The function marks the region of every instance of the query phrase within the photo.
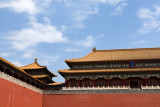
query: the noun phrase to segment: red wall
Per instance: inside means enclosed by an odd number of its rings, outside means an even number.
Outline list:
[[[42,107],[42,94],[36,92],[28,89],[16,84],[9,81],[5,80],[4,79],[0,78],[0,107]]]
[[[160,94],[86,94],[82,94],[80,95],[44,95],[43,100],[43,107],[160,107]]]
[[[160,107],[160,94],[85,94],[73,95],[75,94],[69,95],[43,95],[43,103],[42,100],[42,94],[35,92],[23,87],[16,84],[0,78],[0,107],[42,107],[42,103],[43,105],[43,107]]]

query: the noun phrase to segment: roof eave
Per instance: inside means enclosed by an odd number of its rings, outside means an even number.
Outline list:
[[[90,60],[86,61],[88,60],[82,61],[74,60],[70,60],[64,61],[68,64],[73,63],[81,63],[94,62],[108,62],[121,61],[134,61],[147,60],[160,60],[160,58],[150,58],[146,59],[128,59],[114,60]]]

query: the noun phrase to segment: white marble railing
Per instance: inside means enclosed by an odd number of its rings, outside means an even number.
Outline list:
[[[43,90],[42,90],[31,85],[20,80],[8,75],[9,74],[6,74],[0,71],[0,78],[3,78],[4,79],[12,82],[19,85],[29,89],[33,91],[40,92],[38,93],[43,93]]]
[[[108,87],[62,87],[62,90],[110,90],[123,89],[130,89],[130,86],[110,86]]]
[[[151,85],[153,86],[141,86],[142,89],[160,89],[160,86],[155,86]]]

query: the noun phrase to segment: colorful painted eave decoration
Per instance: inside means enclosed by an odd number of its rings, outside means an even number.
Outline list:
[[[126,79],[130,77],[135,77],[144,78],[142,79],[146,78],[155,77],[160,78],[160,74],[145,74],[141,75],[137,74],[139,75],[102,75],[92,76],[94,75],[90,76],[65,76],[65,78],[66,80],[73,79],[81,80],[85,78],[89,78],[93,80],[94,79],[102,78],[107,79],[118,78],[122,79]]]

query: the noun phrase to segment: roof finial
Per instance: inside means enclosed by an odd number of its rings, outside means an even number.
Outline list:
[[[35,62],[37,62],[37,58],[35,58]]]
[[[92,48],[92,51],[95,51],[96,49],[96,47]]]

